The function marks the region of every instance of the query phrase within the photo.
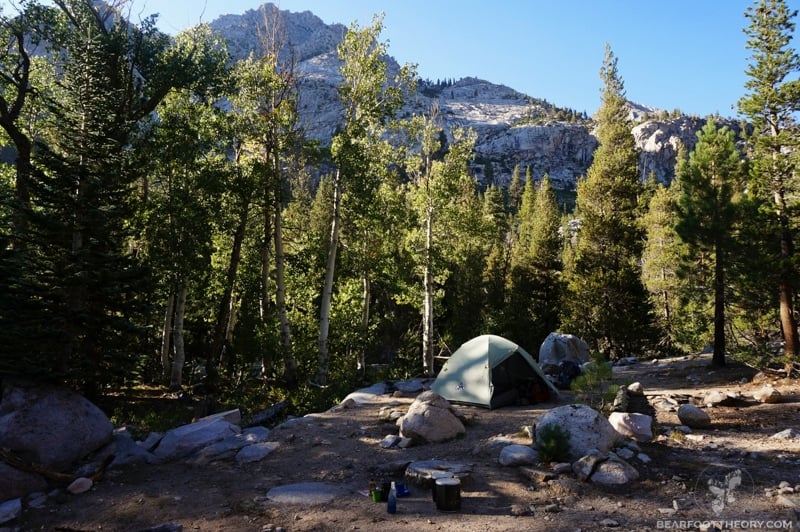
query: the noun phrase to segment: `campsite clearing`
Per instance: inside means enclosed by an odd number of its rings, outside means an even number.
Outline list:
[[[532,425],[554,402],[501,408],[460,407],[471,419],[464,437],[449,442],[402,449],[382,449],[378,442],[397,427],[378,419],[381,406],[410,404],[414,397],[380,396],[376,402],[316,415],[272,432],[272,439],[280,444],[275,452],[260,462],[241,465],[230,459],[202,466],[174,463],[111,471],[90,492],[76,496],[50,497],[42,508],[26,510],[17,526],[22,530],[96,530],[139,531],[165,524],[180,524],[183,530],[263,532],[279,525],[288,531],[397,530],[477,532],[523,530],[654,530],[675,522],[700,523],[718,518],[779,523],[796,517],[795,510],[785,506],[798,496],[792,493],[776,494],[782,481],[787,488],[800,485],[800,440],[772,437],[787,428],[800,429],[800,383],[792,380],[770,380],[785,399],[777,404],[744,403],[708,409],[713,421],[712,427],[681,437],[671,430],[678,423],[674,412],[656,411],[657,432],[668,436],[639,444],[649,463],[633,457],[629,461],[640,473],[640,479],[625,486],[605,487],[578,481],[570,472],[556,473],[546,465],[526,470],[498,465],[499,448],[506,443],[530,443],[521,428]],[[665,361],[659,364],[644,362],[618,369],[620,380],[642,382],[647,399],[664,396],[701,399],[714,390],[751,396],[765,381],[753,381],[755,370],[734,364],[722,369],[710,369],[708,356]],[[378,480],[411,461],[437,458],[470,464],[474,471],[463,487],[461,512],[447,513],[436,510],[428,490],[411,484],[411,496],[398,499],[397,514],[388,515],[385,504],[371,502],[366,493],[370,480]],[[288,505],[269,500],[266,495],[272,487],[301,482],[323,482],[346,487],[347,494],[321,505]],[[708,478],[714,467],[734,467],[741,472],[742,483],[729,493],[720,515],[709,505]],[[558,404],[570,403],[569,392],[563,392]]]

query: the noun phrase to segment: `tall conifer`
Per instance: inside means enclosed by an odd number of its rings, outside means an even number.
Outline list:
[[[734,201],[743,176],[743,166],[735,146],[733,133],[725,127],[718,130],[715,124],[709,121],[698,134],[698,142],[686,165],[682,165],[680,176],[681,189],[678,204],[679,219],[676,228],[683,239],[691,244],[695,250],[713,256],[714,268],[714,340],[713,365],[725,365],[725,301],[726,287],[725,276],[728,259],[734,243],[733,228],[738,214]]]
[[[797,196],[800,192],[800,183],[797,177],[797,161],[800,136],[795,116],[800,107],[800,57],[790,44],[795,27],[796,10],[791,11],[784,0],[760,0],[744,14],[751,22],[744,31],[748,37],[747,48],[752,51],[745,87],[748,92],[739,102],[739,110],[753,125],[751,178],[750,189],[762,198],[771,218],[773,233],[777,242],[775,271],[779,296],[780,324],[784,341],[784,353],[788,362],[796,359],[800,351],[800,342],[795,315],[795,288],[797,284],[797,261],[795,252]]]
[[[597,116],[597,135],[599,144],[587,177],[578,184],[576,212],[580,223],[572,267],[568,274],[569,304],[565,306],[565,324],[569,332],[577,333],[605,356],[611,358],[640,353],[653,339],[652,311],[641,277],[641,257],[643,242],[643,232],[637,216],[639,196],[642,188],[637,167],[638,156],[631,130],[623,82],[619,75],[616,58],[607,44],[604,62],[600,72],[603,83],[602,104]]]

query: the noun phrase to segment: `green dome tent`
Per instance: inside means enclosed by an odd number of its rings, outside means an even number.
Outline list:
[[[482,335],[466,342],[448,358],[430,389],[451,402],[470,404],[490,408],[516,404],[522,399],[532,403],[558,396],[557,389],[544,374],[532,356],[518,345],[502,337],[494,335]]]

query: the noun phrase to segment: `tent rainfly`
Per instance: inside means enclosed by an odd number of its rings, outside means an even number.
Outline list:
[[[545,375],[534,359],[520,346],[502,337],[494,335],[482,335],[466,342],[448,358],[431,387],[432,390],[449,401],[486,407],[490,409],[517,403],[523,399],[530,403],[542,401],[558,396],[558,390]]]

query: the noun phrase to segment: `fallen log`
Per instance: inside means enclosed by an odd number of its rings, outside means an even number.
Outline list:
[[[77,478],[84,477],[88,478],[95,482],[101,479],[104,475],[106,469],[114,458],[113,454],[105,458],[96,471],[89,475],[77,475],[64,473],[56,471],[41,464],[26,461],[20,457],[10,449],[6,448],[0,448],[0,458],[10,466],[22,471],[40,474],[44,477],[57,483],[70,484]]]

